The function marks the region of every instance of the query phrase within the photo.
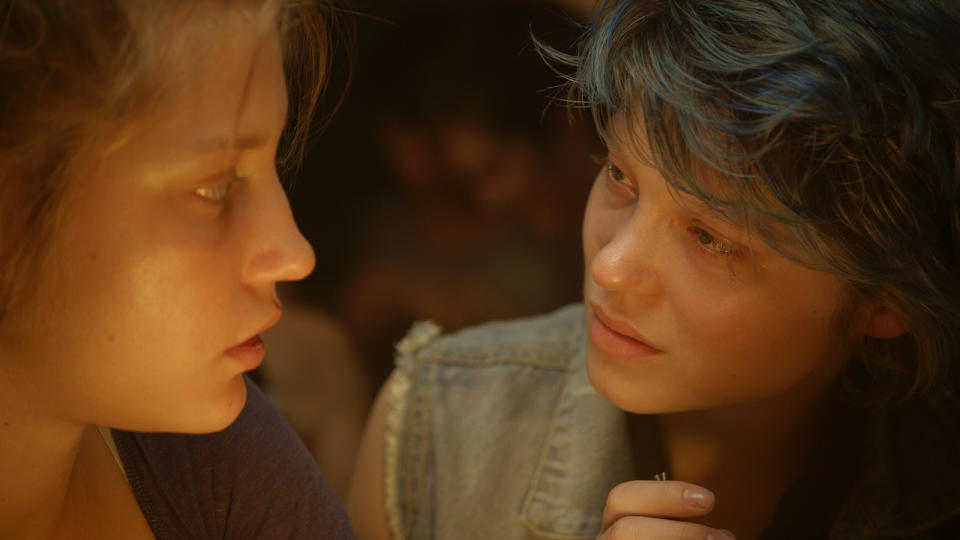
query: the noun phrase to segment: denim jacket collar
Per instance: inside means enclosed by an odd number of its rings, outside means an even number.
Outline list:
[[[586,367],[586,337],[582,331],[580,336],[571,336],[580,343],[567,374],[564,389],[555,409],[551,430],[526,495],[522,511],[523,522],[532,532],[546,538],[595,538],[601,528],[603,510],[607,494],[612,487],[633,477],[633,467],[626,414],[595,390],[589,380]]]

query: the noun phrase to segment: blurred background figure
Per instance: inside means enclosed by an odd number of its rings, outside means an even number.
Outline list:
[[[593,1],[474,0],[436,1],[355,0],[357,31],[350,88],[341,107],[309,153],[291,196],[294,215],[317,254],[317,268],[310,278],[285,291],[287,309],[282,324],[266,336],[269,357],[260,375],[278,404],[311,449],[333,489],[344,495],[362,426],[373,395],[392,368],[394,345],[415,320],[430,319],[450,330],[481,322],[542,312],[579,299],[582,275],[579,230],[583,206],[596,166],[588,156],[601,152],[588,118],[572,119],[555,101],[558,78],[537,55],[529,34],[562,50],[572,50],[579,19],[589,16]],[[348,74],[343,70],[331,78],[332,96],[345,85]],[[333,63],[338,69],[347,65],[347,59]]]
[[[268,393],[310,451],[331,488],[342,497],[349,483],[356,448],[359,443],[373,390],[367,372],[349,337],[340,324],[323,312],[306,305],[295,302],[285,302],[283,318],[288,319],[262,335],[269,358],[259,370],[260,380],[268,385]]]

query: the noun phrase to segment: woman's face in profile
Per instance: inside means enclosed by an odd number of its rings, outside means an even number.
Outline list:
[[[254,336],[276,322],[281,312],[274,288],[277,281],[300,280],[312,271],[315,255],[296,227],[276,171],[275,154],[286,117],[287,100],[278,37],[264,34],[248,22],[227,25],[212,47],[201,35],[196,57],[181,60],[196,63],[177,94],[101,160],[94,176],[82,179],[69,201],[61,233],[53,239],[50,259],[42,271],[38,297],[16,323],[16,341],[3,337],[4,361],[27,396],[13,402],[41,403],[47,414],[83,422],[135,430],[209,432],[228,426],[246,401],[242,373],[256,366],[264,355]],[[235,149],[228,147],[236,134]]]

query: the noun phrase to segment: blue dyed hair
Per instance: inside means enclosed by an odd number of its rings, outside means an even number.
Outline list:
[[[576,68],[568,80],[573,103],[591,109],[602,138],[611,138],[610,120],[620,114],[632,119],[627,137],[639,155],[659,168],[673,189],[694,195],[715,212],[744,225],[788,257],[842,278],[857,296],[882,297],[902,312],[912,327],[908,336],[892,340],[864,339],[860,351],[873,397],[884,401],[933,387],[956,386],[956,365],[960,355],[960,83],[960,3],[953,0],[603,0],[575,56],[547,50],[553,60]]]
[[[831,273],[848,284],[852,299],[836,319],[852,333],[850,319],[860,298],[881,299],[902,313],[910,325],[909,334],[893,339],[863,338],[843,377],[846,403],[852,394],[858,410],[867,402],[862,453],[854,448],[857,464],[834,489],[848,519],[832,519],[835,538],[940,538],[933,528],[959,512],[953,466],[960,444],[956,434],[960,408],[960,120],[960,1],[948,0],[602,0],[576,55],[541,47],[546,56],[575,70],[567,79],[570,103],[591,110],[601,137],[621,143],[660,170],[672,189],[694,196],[719,215],[739,224],[794,261]],[[825,496],[824,477],[798,480],[814,498]],[[830,456],[850,450],[832,439],[824,443]],[[786,520],[782,536],[794,537],[798,523]],[[809,498],[798,501],[796,517],[808,515]],[[625,117],[627,130],[611,128],[613,118]]]

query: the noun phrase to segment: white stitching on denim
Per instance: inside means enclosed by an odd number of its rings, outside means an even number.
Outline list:
[[[385,423],[384,446],[385,450],[384,461],[384,481],[385,503],[393,540],[403,540],[402,516],[399,502],[397,470],[399,458],[400,434],[403,428],[407,397],[411,386],[410,374],[398,368],[391,376],[387,384],[389,389],[390,407],[387,413]]]
[[[402,510],[398,481],[401,441],[406,425],[410,392],[413,385],[414,365],[414,355],[442,332],[441,328],[433,322],[426,321],[416,323],[402,340],[396,345],[396,367],[388,382],[390,405],[385,421],[384,450],[384,483],[385,503],[394,540],[403,540],[406,532],[404,522],[408,518]]]

